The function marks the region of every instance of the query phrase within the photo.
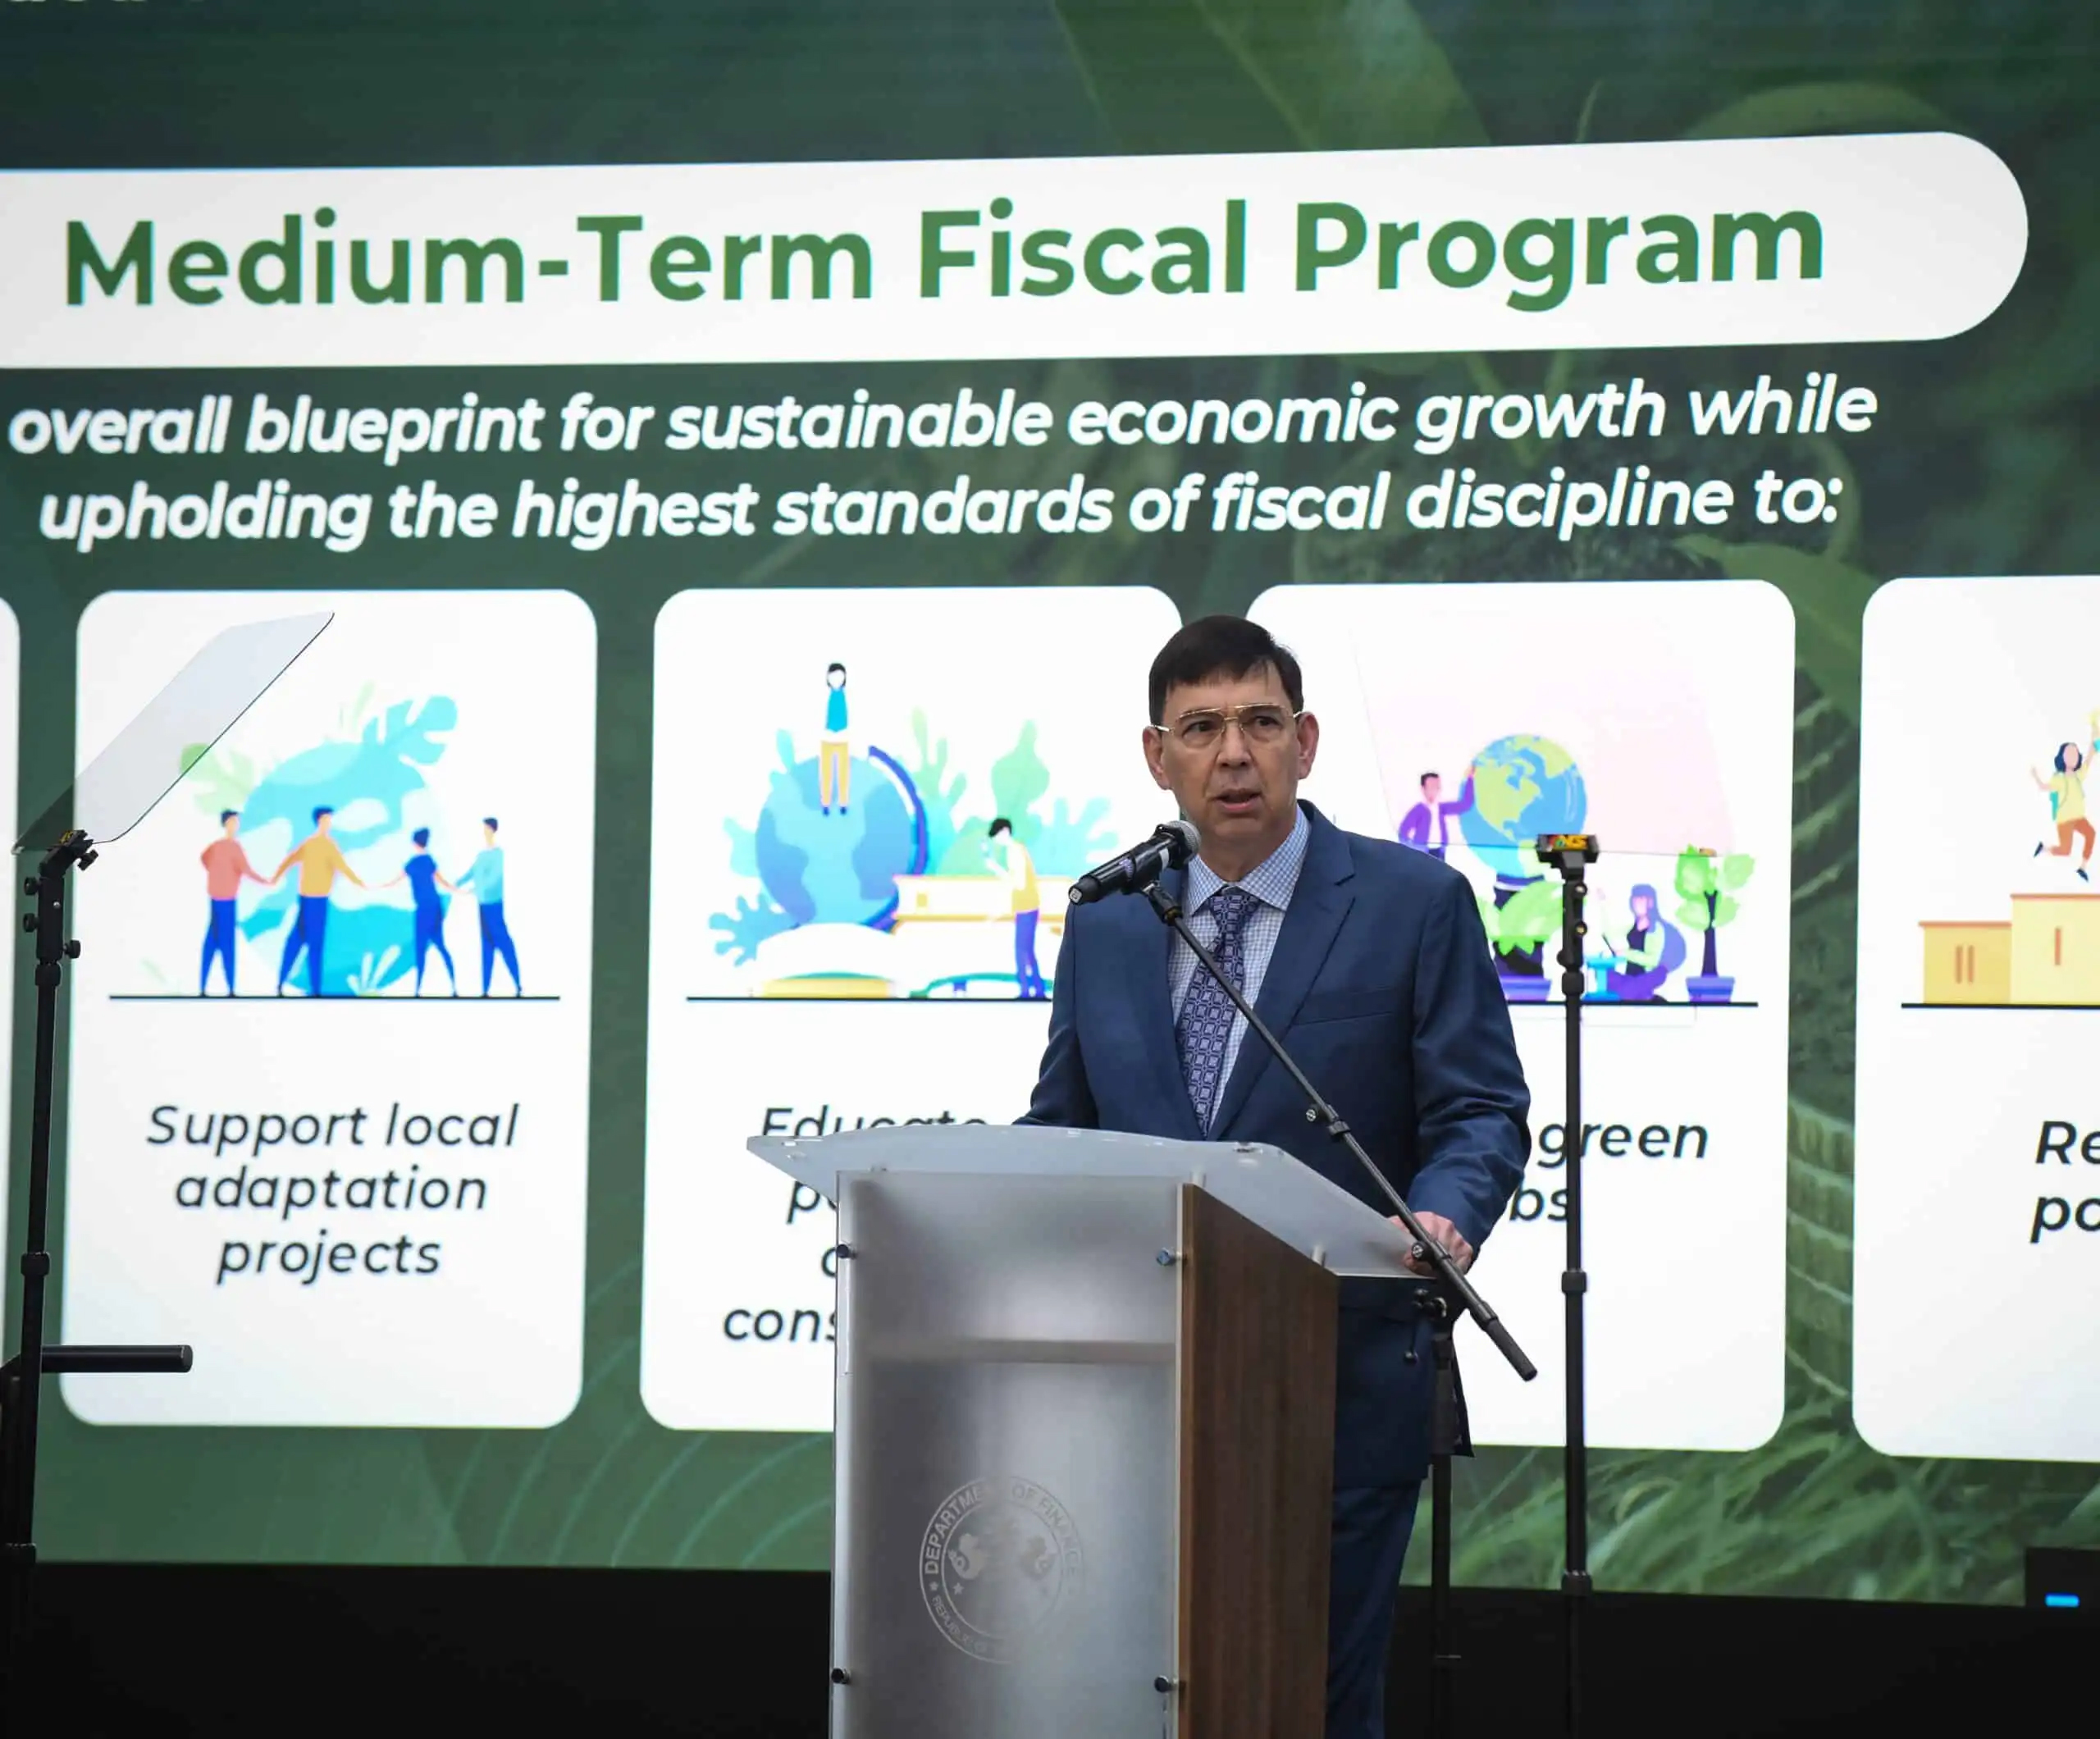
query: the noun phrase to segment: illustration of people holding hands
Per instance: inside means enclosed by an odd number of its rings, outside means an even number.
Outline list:
[[[271,880],[274,885],[294,863],[299,866],[298,910],[281,960],[276,989],[281,997],[303,950],[306,958],[308,994],[322,996],[323,952],[331,890],[339,874],[361,888],[367,886],[350,867],[331,834],[334,809],[324,804],[313,810],[313,832],[285,856]]]
[[[444,908],[437,890],[456,892],[458,888],[439,871],[429,849],[431,829],[420,827],[412,834],[413,851],[400,873],[380,886],[389,888],[405,880],[410,883],[413,905],[415,975],[414,995],[420,997],[427,953],[434,946],[445,963],[454,997],[459,995],[456,970],[443,937]]]
[[[505,920],[504,906],[504,853],[497,842],[498,821],[491,816],[483,818],[484,848],[456,884],[461,891],[472,887],[478,903],[481,938],[482,997],[490,995],[494,964],[499,954],[509,970],[516,996],[523,996],[517,955]]]
[[[235,995],[236,909],[239,888],[244,879],[264,886],[274,885],[254,870],[238,839],[241,821],[239,810],[230,809],[220,812],[221,837],[205,849],[200,860],[206,871],[210,913],[200,966],[199,997],[208,993],[209,974],[214,956],[221,958],[228,997]]]

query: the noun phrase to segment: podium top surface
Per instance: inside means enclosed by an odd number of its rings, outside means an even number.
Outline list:
[[[885,1171],[978,1175],[999,1175],[1144,1179],[1196,1184],[1239,1214],[1340,1276],[1418,1279],[1403,1266],[1410,1240],[1400,1228],[1283,1150],[1269,1145],[1180,1141],[1120,1132],[1020,1125],[964,1125],[945,1126],[906,1125],[847,1131],[818,1139],[752,1138],[748,1150],[836,1204],[841,1176]]]

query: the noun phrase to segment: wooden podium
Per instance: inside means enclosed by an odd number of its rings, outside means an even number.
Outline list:
[[[751,1149],[832,1201],[839,1211],[831,1732],[840,1739],[1308,1739],[1323,1727],[1337,1280],[1342,1275],[1402,1276],[1405,1237],[1377,1213],[1275,1148],[1176,1142],[1103,1132],[963,1125],[877,1128],[814,1140],[754,1139]]]

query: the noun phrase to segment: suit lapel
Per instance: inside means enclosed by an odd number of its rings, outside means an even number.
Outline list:
[[[1181,1068],[1175,1032],[1175,1014],[1171,991],[1170,970],[1174,932],[1147,911],[1144,920],[1148,929],[1125,955],[1131,975],[1131,1006],[1137,1010],[1149,1069],[1162,1103],[1174,1107],[1168,1115],[1176,1125],[1174,1139],[1196,1140],[1203,1139]],[[1171,870],[1161,877],[1162,889],[1178,902],[1185,891],[1185,873]],[[1143,901],[1132,899],[1132,906],[1143,906]]]
[[[1322,969],[1353,903],[1354,862],[1343,835],[1309,804],[1306,807],[1312,829],[1303,867],[1255,1004],[1256,1011],[1270,1029],[1287,1043],[1288,1028]],[[1212,1124],[1213,1139],[1222,1139],[1250,1097],[1254,1082],[1275,1062],[1261,1039],[1250,1030],[1244,1034]]]

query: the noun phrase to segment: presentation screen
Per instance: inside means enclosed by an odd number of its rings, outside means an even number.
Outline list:
[[[1459,1472],[1460,1579],[1548,1587],[1559,1569],[1569,1160],[1582,1156],[1596,1572],[1615,1589],[2013,1600],[2027,1544],[2099,1545],[2100,1390],[2084,1380],[2100,1235],[2100,1111],[2080,1096],[2100,932],[2088,765],[2100,749],[2088,301],[2096,263],[2070,9],[1659,21],[1577,5],[1545,32],[1508,4],[1183,7],[1134,30],[1125,8],[1063,2],[992,24],[928,4],[757,18],[612,9],[582,49],[567,8],[372,8],[326,27],[241,7],[78,4],[0,16],[0,810],[34,814],[219,630],[325,611],[326,631],[217,742],[168,746],[166,798],[76,879],[52,1209],[53,1336],[194,1345],[189,1374],[55,1380],[43,1417],[39,1540],[50,1559],[801,1568],[830,1563],[837,1225],[831,1206],[747,1152],[751,1138],[1014,1121],[1043,1060],[1074,879],[1174,815],[1144,757],[1152,660],[1185,623],[1247,615],[1296,653],[1322,746],[1302,795],[1341,828],[1438,859],[1467,880],[1531,1089],[1529,1163],[1474,1272],[1541,1372],[1525,1385],[1468,1329],[1460,1348],[1476,1454]],[[1583,1107],[1568,1121],[1559,877],[1535,847],[1567,830],[1596,835],[1581,939]],[[19,936],[8,1038],[7,1239],[23,1234],[30,1042]]]

